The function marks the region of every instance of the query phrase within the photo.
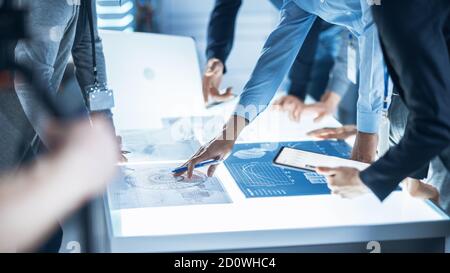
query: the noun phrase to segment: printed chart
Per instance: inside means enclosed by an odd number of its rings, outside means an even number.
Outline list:
[[[283,142],[279,143],[236,144],[232,153],[229,158],[224,162],[226,166],[239,187],[247,198],[286,196],[330,194],[330,192],[326,184],[325,177],[313,172],[280,167],[273,165],[273,159],[282,147],[289,147],[317,153],[346,158],[350,158],[351,147],[343,141],[328,141]]]

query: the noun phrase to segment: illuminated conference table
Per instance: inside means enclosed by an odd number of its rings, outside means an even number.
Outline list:
[[[248,252],[303,252],[307,251],[320,252],[368,252],[380,250],[385,252],[406,251],[424,251],[437,252],[450,251],[450,219],[442,210],[430,202],[412,198],[402,191],[393,192],[382,204],[372,193],[349,201],[330,195],[291,196],[287,197],[246,198],[223,163],[215,173],[232,202],[224,204],[193,205],[123,209],[111,209],[110,199],[106,195],[103,203],[106,234],[102,251],[115,252],[221,252],[225,251]],[[340,124],[330,116],[317,124],[312,121],[312,117],[304,116],[301,123],[291,122],[286,114],[271,110],[267,110],[249,127],[245,130],[238,142],[274,142],[311,140],[306,134],[309,130],[325,127],[336,127]],[[146,100],[151,105],[159,103],[154,94],[148,98],[134,97],[115,87],[117,104],[116,117],[120,128],[128,120],[135,122],[137,116],[133,116],[134,106]],[[233,109],[233,102],[207,110],[199,110],[195,115],[216,115],[227,117]],[[142,113],[147,108],[142,108],[138,114],[145,114],[153,119],[149,123],[158,121],[152,108],[148,107],[148,113]],[[192,88],[200,95],[200,77]],[[109,38],[104,36],[106,49]],[[110,76],[115,71],[109,71]]]
[[[259,198],[246,198],[223,164],[217,171],[217,176],[221,181],[232,202],[228,204],[194,205],[116,210],[109,210],[108,199],[105,200],[108,237],[108,251],[117,252],[245,251],[370,251],[370,241],[380,241],[381,251],[444,251],[444,247],[449,248],[450,218],[432,203],[412,198],[401,191],[395,192],[382,203],[371,194],[352,200],[347,200],[330,195],[277,197]],[[306,140],[305,132],[312,128],[290,122],[285,115],[287,126],[280,126],[279,132],[272,131],[265,136],[252,140],[252,133],[245,133],[242,142]],[[337,126],[337,122],[329,119],[312,127]],[[279,116],[284,114],[267,112],[255,124],[262,123],[272,115]]]

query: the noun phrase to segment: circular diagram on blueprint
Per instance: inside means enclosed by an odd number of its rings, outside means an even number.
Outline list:
[[[260,147],[247,149],[240,150],[234,153],[233,156],[244,160],[252,159],[256,159],[264,157],[267,153],[268,152],[274,151],[278,149],[278,143],[265,143],[260,145]]]
[[[166,169],[150,169],[148,170],[139,170],[134,172],[127,175],[125,180],[130,186],[152,190],[172,190],[185,189],[197,186],[202,184],[207,181],[207,176],[202,173],[194,171],[193,177],[191,179],[187,179],[185,176],[175,177],[172,174],[170,170]]]
[[[242,150],[238,151],[233,154],[233,156],[243,160],[248,159],[252,159],[261,158],[265,156],[266,155],[266,151],[264,149],[258,148],[251,148],[253,149]]]

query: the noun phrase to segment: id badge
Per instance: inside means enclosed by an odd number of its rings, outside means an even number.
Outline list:
[[[390,122],[388,118],[387,111],[383,111],[382,119],[381,120],[379,132],[378,153],[378,157],[381,157],[389,150],[390,146],[389,140],[390,138]]]
[[[90,111],[93,112],[109,110],[114,107],[114,100],[113,91],[108,88],[106,84],[100,84],[98,83],[93,85],[87,86],[85,92],[87,95],[87,104]]]
[[[355,47],[351,44],[349,44],[347,52],[347,76],[350,81],[354,84],[357,84],[357,76],[358,72],[357,65],[357,52]]]

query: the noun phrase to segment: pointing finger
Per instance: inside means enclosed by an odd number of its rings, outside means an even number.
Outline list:
[[[219,165],[211,165],[208,169],[207,175],[210,177],[212,177],[214,174],[218,166]]]

